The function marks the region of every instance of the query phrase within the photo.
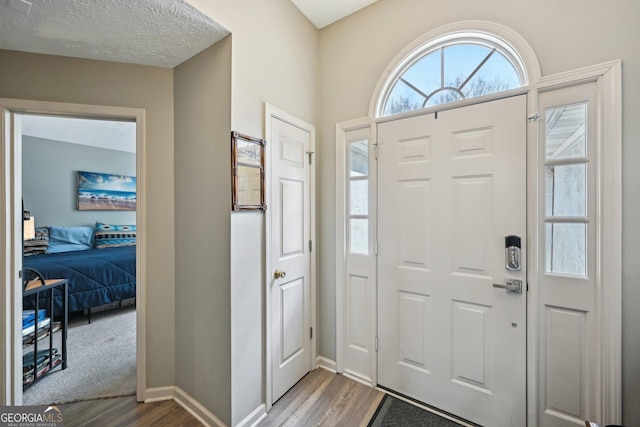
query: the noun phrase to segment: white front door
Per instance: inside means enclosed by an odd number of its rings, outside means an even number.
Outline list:
[[[378,331],[379,339],[378,384],[481,425],[496,427],[526,425],[526,101],[525,95],[487,103],[378,124],[379,159],[379,224]],[[521,270],[507,270],[505,263],[505,238],[508,234],[521,237]],[[508,279],[522,280],[522,293],[510,292],[493,284],[505,285]]]
[[[270,201],[271,235],[268,243],[269,257],[267,280],[270,285],[271,316],[272,403],[279,398],[311,369],[311,252],[311,168],[309,155],[313,138],[309,129],[296,126],[277,117],[270,116],[270,134],[267,139],[267,146],[270,153],[271,193]]]

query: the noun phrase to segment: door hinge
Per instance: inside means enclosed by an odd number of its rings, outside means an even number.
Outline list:
[[[309,240],[309,251],[311,252],[313,250],[312,247],[312,240]]]
[[[309,165],[312,165],[312,158],[315,153],[316,152],[309,151],[307,152],[306,152],[308,156],[308,159]]]
[[[376,336],[375,339],[375,352],[378,352],[378,336]]]
[[[310,327],[310,339],[313,339],[313,329],[314,328]]]
[[[379,247],[377,239],[374,244],[374,255],[377,256],[378,256],[378,253]]]
[[[376,142],[374,145],[373,143],[374,155],[375,160],[378,160],[379,152],[378,145]]]
[[[529,122],[536,121],[543,116],[539,115],[541,114],[535,113],[527,117],[527,119]]]

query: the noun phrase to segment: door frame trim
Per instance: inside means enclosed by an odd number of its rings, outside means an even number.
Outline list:
[[[598,165],[596,191],[600,196],[597,205],[600,221],[597,232],[596,265],[596,281],[597,297],[596,325],[601,335],[596,338],[599,352],[595,355],[596,374],[600,388],[596,394],[596,411],[603,424],[620,424],[622,420],[622,378],[621,369],[622,347],[622,192],[621,162],[622,158],[622,119],[621,60],[615,60],[599,64],[543,77],[536,83],[530,92],[528,115],[541,114],[538,110],[538,97],[540,93],[589,82],[596,82],[599,100],[598,111],[598,146],[597,159]],[[538,183],[542,165],[538,155],[540,146],[543,142],[537,132],[538,125],[533,121],[528,128],[527,176],[528,181],[527,210],[529,257],[528,283],[532,284],[528,300],[527,333],[528,425],[538,425],[539,404],[538,399],[538,351],[539,293],[535,284],[539,283],[542,259],[538,256],[544,237],[544,231],[539,228],[539,192]],[[603,281],[607,283],[606,290],[602,285]]]
[[[335,189],[336,215],[336,284],[336,355],[335,368],[337,372],[373,387],[377,387],[377,357],[373,357],[371,363],[371,377],[369,382],[364,375],[354,372],[345,371],[347,346],[345,329],[348,328],[347,304],[348,299],[347,292],[347,249],[346,208],[347,204],[345,188],[347,184],[346,166],[346,137],[348,132],[362,129],[368,129],[369,135],[369,147],[372,151],[377,145],[376,123],[368,117],[341,122],[336,124],[336,185]],[[373,208],[369,214],[370,223],[369,236],[371,240],[373,251],[369,256],[374,258],[369,274],[374,290],[373,302],[377,305],[377,255],[376,251],[377,243],[377,161],[369,167],[369,198],[374,200],[375,212]],[[372,321],[371,329],[377,337],[377,315],[375,307],[371,307]],[[375,343],[375,336],[370,338],[371,343]],[[372,349],[372,354],[376,353],[373,344]]]
[[[310,344],[310,369],[316,368],[318,330],[317,326],[316,299],[317,250],[316,229],[316,175],[317,153],[315,147],[316,136],[314,126],[268,103],[265,103],[265,129],[264,134],[267,141],[265,153],[265,165],[266,199],[267,207],[264,218],[265,235],[264,248],[265,268],[263,276],[263,289],[265,289],[265,318],[264,322],[265,348],[264,389],[266,412],[270,410],[273,405],[272,337],[271,331],[272,321],[271,303],[272,299],[269,277],[269,271],[271,263],[271,255],[269,251],[269,243],[272,237],[271,218],[272,210],[268,209],[272,202],[271,174],[272,146],[269,138],[272,129],[271,120],[278,119],[308,132],[310,136],[310,151],[314,153],[310,168],[310,238],[313,243],[313,248],[310,254],[310,322],[313,333]]]
[[[599,193],[603,195],[598,207],[602,216],[602,228],[609,231],[600,234],[598,239],[597,258],[601,264],[599,282],[607,282],[607,288],[598,287],[598,296],[601,309],[597,323],[602,333],[599,345],[598,363],[600,383],[598,410],[605,424],[620,424],[622,420],[622,264],[622,177],[621,173],[622,145],[621,60],[616,60],[578,69],[542,77],[527,91],[527,115],[538,114],[538,93],[588,82],[597,82],[599,95],[600,142],[607,141],[606,145],[600,143],[599,162],[604,173],[598,176]],[[539,143],[536,124],[530,124],[527,130],[527,182],[528,283],[532,284],[527,302],[527,422],[531,427],[538,424],[538,371],[536,362],[538,355],[538,319],[537,307],[539,297],[535,284],[539,282],[540,261],[538,256],[541,236],[538,226],[538,177],[540,162],[537,156]],[[344,176],[337,173],[336,189],[336,365],[339,373],[344,367],[344,355],[343,342],[345,320],[342,313],[344,298],[340,284],[344,273],[344,260],[340,259],[344,242],[344,202],[340,202]],[[363,125],[368,121],[373,133],[378,122],[390,120],[390,118],[376,119],[369,117],[336,124],[336,148],[342,143],[340,133],[352,127]],[[343,160],[336,152],[336,171],[340,170]]]
[[[136,122],[136,173],[138,177],[146,177],[145,147],[146,143],[145,130],[145,110],[140,108],[118,107],[0,98],[0,160],[3,166],[3,172],[0,176],[0,241],[5,242],[0,249],[0,264],[5,269],[0,284],[0,306],[4,308],[4,326],[0,330],[0,352],[6,361],[0,381],[0,395],[4,405],[22,405],[21,358],[21,339],[17,326],[21,320],[21,310],[17,309],[23,295],[17,291],[18,273],[22,263],[19,254],[21,250],[20,240],[15,238],[20,227],[21,209],[22,144],[14,140],[14,124],[11,119],[14,113],[25,114],[41,114],[90,118],[103,118],[133,120]],[[146,245],[144,221],[146,214],[146,183],[144,179],[137,179],[137,198],[136,221],[138,225],[138,243],[136,251],[136,264],[137,276],[136,301],[145,301],[146,289],[146,261],[142,254],[146,253]],[[136,399],[143,402],[146,388],[146,322],[145,304],[138,304],[136,310]]]

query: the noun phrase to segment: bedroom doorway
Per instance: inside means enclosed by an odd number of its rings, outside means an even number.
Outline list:
[[[101,175],[109,174],[115,177],[144,177],[144,167],[141,149],[143,145],[144,109],[104,107],[14,100],[0,100],[3,105],[3,139],[4,181],[5,205],[3,223],[7,226],[0,231],[3,236],[21,236],[21,200],[39,231],[59,229],[66,233],[70,231],[87,230],[95,232],[90,236],[93,251],[97,224],[137,226],[133,230],[134,240],[141,223],[144,201],[141,182],[133,183],[134,210],[128,211],[110,206],[108,210],[79,210],[79,171],[97,172]],[[22,238],[2,239],[6,244],[3,263],[9,267],[3,283],[12,284],[3,289],[1,302],[4,306],[8,322],[2,332],[2,350],[6,361],[3,394],[4,404],[44,404],[103,397],[116,393],[119,386],[114,384],[113,375],[107,375],[110,381],[93,381],[93,389],[85,389],[76,397],[47,397],[46,389],[55,390],[60,383],[74,389],[72,377],[77,376],[76,382],[88,382],[81,372],[72,372],[72,366],[83,366],[80,354],[95,358],[91,348],[109,346],[124,338],[126,347],[136,349],[126,356],[111,357],[129,365],[124,370],[130,390],[140,401],[144,391],[144,312],[133,303],[143,300],[144,287],[140,269],[143,240],[141,235],[134,246],[112,248],[102,244],[96,251],[101,256],[112,250],[125,249],[131,254],[128,261],[129,286],[123,285],[109,294],[99,295],[87,303],[93,308],[79,311],[76,298],[70,297],[69,308],[79,313],[70,316],[67,344],[67,369],[42,380],[23,390],[22,367],[22,302],[20,273],[23,267]],[[58,252],[57,245],[61,240],[52,235],[52,252]],[[62,181],[57,195],[52,191],[51,182]],[[122,205],[122,194],[118,194],[111,202]],[[71,255],[63,247],[62,252],[44,256]],[[119,310],[104,309],[129,305]],[[123,321],[121,330],[113,326]],[[84,344],[95,340],[95,346]],[[113,146],[113,141],[120,141],[118,146]],[[78,336],[74,346],[73,335]],[[92,377],[101,376],[94,371]],[[38,184],[45,190],[37,190]],[[93,304],[101,306],[97,311]],[[93,318],[89,324],[89,312]]]

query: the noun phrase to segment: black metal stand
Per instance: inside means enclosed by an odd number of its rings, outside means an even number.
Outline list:
[[[67,279],[52,279],[46,280],[38,273],[32,270],[36,277],[32,280],[24,282],[23,296],[27,296],[35,294],[35,306],[33,364],[33,379],[28,382],[23,382],[23,389],[25,389],[39,380],[51,372],[53,368],[61,364],[61,369],[66,369],[67,365],[67,336],[68,314],[67,306],[68,298]],[[57,290],[62,291],[62,302],[61,337],[61,358],[53,361],[54,304],[54,298]],[[40,331],[48,328],[49,344],[48,360],[47,369],[43,373],[37,374],[44,368],[38,366],[38,349]],[[39,328],[39,311],[44,310],[39,307],[39,303],[40,295],[44,292],[50,292],[50,321],[48,327]]]

